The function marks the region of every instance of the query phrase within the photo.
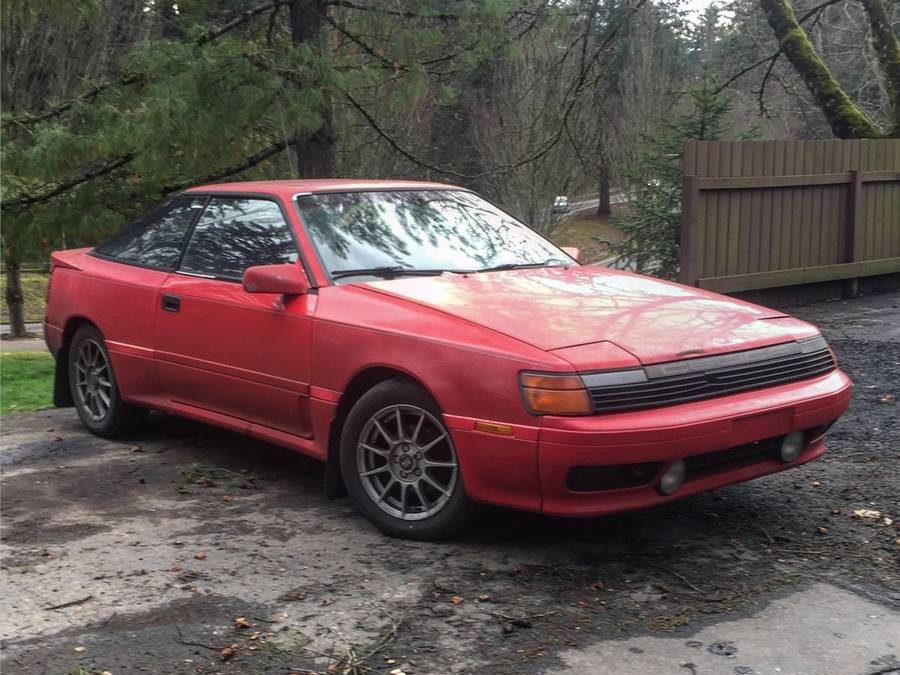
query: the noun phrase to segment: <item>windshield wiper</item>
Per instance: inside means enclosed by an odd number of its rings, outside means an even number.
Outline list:
[[[402,276],[430,276],[439,275],[452,270],[436,269],[422,269],[408,268],[398,265],[396,266],[384,266],[368,268],[333,270],[330,272],[332,279],[337,279],[354,276],[374,276],[389,279]]]
[[[485,272],[509,270],[517,269],[534,268],[548,266],[554,264],[564,265],[566,262],[558,259],[552,259],[541,262],[529,263],[506,263],[477,270],[477,272]]]

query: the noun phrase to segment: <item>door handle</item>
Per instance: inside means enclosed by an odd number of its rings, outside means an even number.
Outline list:
[[[164,294],[162,297],[161,306],[164,311],[175,312],[179,312],[181,305],[181,297],[174,295]]]

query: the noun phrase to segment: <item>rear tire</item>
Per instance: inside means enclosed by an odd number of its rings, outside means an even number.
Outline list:
[[[94,325],[82,325],[76,332],[70,344],[68,356],[69,384],[74,405],[83,424],[91,433],[104,438],[118,437],[134,431],[146,418],[146,409],[133,406],[122,400],[109,355],[102,335]]]
[[[405,380],[395,379],[377,385],[363,395],[350,410],[343,427],[340,442],[341,469],[348,492],[357,507],[369,521],[387,534],[413,540],[436,540],[448,537],[460,530],[472,517],[475,506],[466,495],[453,441],[442,420],[441,412],[431,397],[419,387]]]

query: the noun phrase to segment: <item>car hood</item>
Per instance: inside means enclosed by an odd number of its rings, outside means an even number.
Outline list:
[[[413,302],[479,324],[547,351],[605,341],[612,342],[646,364],[764,346],[815,334],[815,329],[780,312],[691,287],[595,266],[579,266],[513,270],[462,275],[450,274],[358,283],[358,287]]]

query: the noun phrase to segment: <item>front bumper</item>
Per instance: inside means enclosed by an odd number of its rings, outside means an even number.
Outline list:
[[[569,516],[593,516],[646,507],[797,466],[821,456],[825,450],[821,435],[848,407],[852,384],[844,373],[838,370],[816,378],[760,390],[664,408],[584,417],[542,417],[540,427],[516,427],[513,437],[502,439],[461,427],[459,417],[452,426],[466,486],[472,499]],[[602,481],[604,489],[590,489],[589,481],[571,479],[583,466],[598,476],[605,467],[618,467],[612,473],[623,476],[627,467],[641,464],[638,478],[618,484]],[[679,458],[687,460],[689,468],[684,484],[673,494],[665,497],[656,489],[660,475]],[[770,448],[792,431],[806,431],[804,449],[794,462],[782,463]]]

